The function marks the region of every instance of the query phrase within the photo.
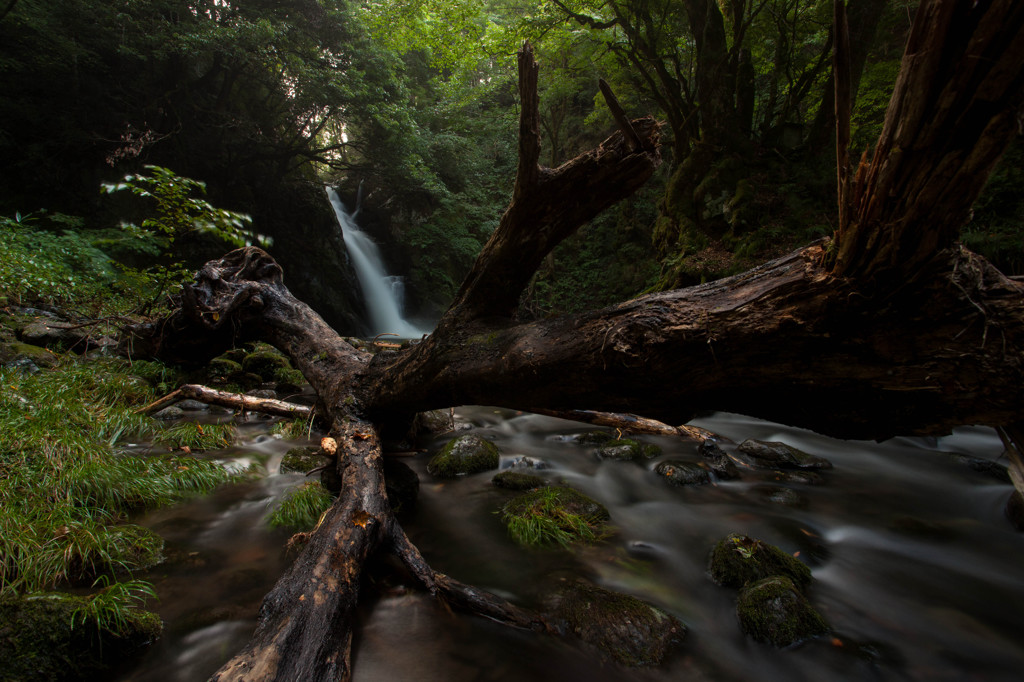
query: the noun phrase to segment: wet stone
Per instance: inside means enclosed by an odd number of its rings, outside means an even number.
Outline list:
[[[545,461],[525,456],[521,456],[512,460],[510,467],[516,469],[521,469],[544,470],[551,468]]]
[[[580,434],[574,437],[573,441],[580,444],[589,445],[601,445],[613,440],[613,436],[611,433],[604,431],[592,431]]]
[[[279,473],[283,474],[288,473],[306,473],[324,464],[326,459],[316,453],[320,450],[316,447],[310,446],[304,447],[297,447],[289,449],[282,458],[279,469]]]
[[[155,413],[153,416],[158,419],[169,420],[180,419],[185,416],[185,412],[180,407],[174,406],[170,406]]]
[[[634,461],[640,459],[650,459],[660,454],[661,450],[656,446],[642,443],[632,439],[622,439],[618,440],[609,440],[597,450],[598,459],[617,461]]]
[[[1000,463],[989,460],[967,456],[958,456],[957,461],[971,470],[1000,483],[1012,483],[1008,468]]]
[[[428,472],[435,477],[444,478],[451,478],[498,468],[500,460],[500,455],[497,446],[476,434],[467,434],[458,437],[448,442],[441,451],[430,460],[427,466]]]
[[[674,486],[704,485],[711,482],[710,476],[706,468],[700,464],[681,460],[666,460],[658,464],[655,468],[655,473]]]
[[[732,480],[740,478],[740,474],[738,469],[730,457],[715,443],[710,440],[706,440],[698,446],[698,452],[704,459],[712,471],[719,479],[726,480]]]
[[[766,642],[781,648],[824,634],[829,630],[827,623],[787,576],[775,575],[747,585],[741,590],[737,599],[737,613],[742,631],[756,640]]]
[[[768,442],[749,439],[744,441],[738,446],[738,450],[752,460],[752,464],[761,468],[782,469],[831,469],[833,465],[826,459],[805,453],[798,449],[781,442]]]
[[[208,411],[209,407],[207,404],[196,400],[188,399],[177,402],[175,406],[186,411]]]
[[[716,584],[727,587],[740,587],[747,583],[775,575],[783,575],[788,577],[800,588],[806,587],[811,581],[811,570],[799,560],[776,547],[760,540],[737,534],[732,534],[715,545],[711,553],[708,570],[709,575]]]
[[[687,627],[671,614],[651,604],[631,596],[610,591],[582,581],[576,581],[563,591],[554,616],[564,623],[569,631],[621,665],[632,667],[655,666],[661,664],[668,655],[681,644],[687,633]]]
[[[541,487],[545,485],[545,480],[539,476],[515,471],[506,470],[495,475],[492,479],[492,484],[498,487],[511,490],[528,490]]]

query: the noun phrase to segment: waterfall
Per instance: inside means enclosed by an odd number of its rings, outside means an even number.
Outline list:
[[[404,283],[401,277],[390,276],[385,272],[379,249],[370,237],[358,227],[333,188],[327,187],[327,193],[335,213],[349,255],[364,294],[366,307],[369,315],[372,334],[393,333],[402,338],[419,338],[428,331],[419,329],[402,317],[402,308],[404,301]]]

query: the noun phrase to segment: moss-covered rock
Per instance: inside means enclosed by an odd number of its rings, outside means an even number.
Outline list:
[[[430,460],[427,466],[428,472],[432,475],[439,478],[454,478],[461,475],[476,473],[498,468],[500,460],[500,455],[497,446],[476,434],[467,434],[458,437],[448,442],[441,451]]]
[[[137,655],[160,636],[162,628],[159,617],[153,613],[132,609],[124,610],[125,621],[120,632],[110,627],[103,627],[92,618],[72,626],[74,615],[87,604],[87,598],[54,593],[20,597],[5,597],[0,600],[0,677],[7,682],[67,682],[89,680],[110,679],[114,667]]]
[[[281,367],[274,371],[273,375],[273,379],[278,385],[285,384],[293,386],[301,386],[306,383],[305,377],[299,370],[288,367]]]
[[[614,439],[611,433],[604,431],[591,431],[577,435],[573,439],[574,442],[586,445],[602,445]]]
[[[286,368],[290,368],[290,364],[287,358],[279,352],[273,349],[263,349],[246,355],[242,362],[242,368],[245,372],[257,374],[265,381],[273,381],[275,372],[279,369]]]
[[[539,476],[515,471],[503,471],[492,477],[492,484],[498,487],[513,490],[529,490],[541,487],[545,485],[545,480]]]
[[[207,366],[207,379],[213,383],[224,382],[227,377],[243,371],[240,363],[222,356],[214,359],[209,362]]]
[[[708,571],[711,578],[716,584],[729,587],[740,587],[749,582],[757,581],[770,576],[779,575],[787,576],[802,589],[811,582],[811,573],[809,568],[797,559],[768,543],[739,534],[732,534],[716,544],[710,555]]]
[[[606,534],[606,523],[611,516],[603,505],[577,490],[565,486],[540,487],[508,501],[501,510],[501,517],[513,539],[523,546],[540,546],[556,544],[566,547],[575,542],[595,542]]]
[[[630,461],[641,459],[650,459],[660,454],[661,449],[655,445],[647,444],[631,439],[607,440],[597,451],[597,456],[602,460]]]
[[[710,483],[710,476],[708,470],[699,464],[682,460],[666,460],[658,464],[655,468],[655,473],[671,484],[678,486],[702,485]]]
[[[52,352],[42,347],[27,343],[11,342],[0,344],[0,365],[5,365],[23,358],[28,360],[39,368],[52,368],[57,362],[58,356]]]
[[[631,596],[610,591],[582,581],[576,581],[563,592],[554,615],[574,634],[620,664],[632,667],[659,665],[671,651],[681,644],[687,633],[687,627],[673,616],[653,605]]]
[[[288,473],[306,473],[324,464],[324,458],[316,453],[320,450],[317,447],[308,446],[304,447],[297,447],[289,449],[282,458],[279,468],[279,473],[283,474]]]
[[[737,601],[737,613],[742,631],[757,640],[770,643],[777,647],[783,647],[827,633],[830,627],[789,578],[781,575],[774,575],[747,585],[740,591]]]
[[[763,468],[782,469],[832,469],[832,463],[824,458],[808,454],[798,449],[781,442],[768,442],[749,439],[744,441],[738,446],[738,450],[749,458],[752,464]]]

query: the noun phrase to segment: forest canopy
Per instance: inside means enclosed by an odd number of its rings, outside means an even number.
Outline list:
[[[728,274],[834,230],[831,1],[819,0],[714,1],[566,0],[503,0],[368,2],[289,0],[270,2],[151,0],[99,3],[82,0],[14,0],[0,20],[0,57],[7,95],[0,98],[2,213],[11,216],[44,210],[79,218],[85,230],[108,228],[127,211],[138,216],[147,209],[98,196],[99,185],[154,164],[206,183],[212,203],[252,215],[254,231],[278,238],[276,254],[302,248],[295,224],[321,223],[301,240],[330,228],[319,183],[340,184],[351,203],[362,183],[368,227],[387,248],[393,269],[410,276],[410,305],[436,315],[447,304],[506,203],[515,161],[512,134],[516,117],[514,53],[528,39],[544,69],[540,87],[543,163],[553,168],[604,138],[615,125],[597,90],[599,77],[608,82],[628,115],[655,114],[663,123],[666,162],[641,194],[594,221],[583,236],[565,242],[536,276],[523,303],[523,315],[540,315],[581,309],[652,290],[685,285]],[[872,0],[850,6],[854,159],[878,134],[916,2]],[[1014,149],[980,204],[964,240],[1011,272],[1020,267],[1018,153]],[[357,300],[326,312],[336,325],[352,327],[361,314]],[[217,246],[184,242],[177,248],[194,263],[215,254]],[[324,291],[302,291],[321,307]]]

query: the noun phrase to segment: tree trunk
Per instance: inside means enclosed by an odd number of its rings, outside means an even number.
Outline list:
[[[648,118],[631,122],[639,146],[619,131],[596,149],[554,170],[537,167],[536,68],[527,45],[520,59],[522,110],[519,171],[512,203],[435,333],[411,349],[370,356],[351,347],[283,286],[280,267],[256,247],[239,250],[203,267],[175,316],[150,329],[149,346],[172,358],[213,354],[234,339],[262,338],[286,352],[315,388],[333,422],[343,491],[305,550],[266,599],[253,641],[214,676],[218,680],[348,680],[354,609],[365,560],[379,550],[394,552],[423,587],[457,605],[520,627],[547,629],[544,619],[433,573],[395,522],[384,495],[378,427],[419,410],[470,403],[556,410],[590,409],[636,413],[677,424],[697,410],[728,410],[794,423],[842,437],[883,438],[900,433],[937,433],[962,423],[1007,424],[1024,421],[1024,289],[977,256],[955,245],[950,238],[1009,136],[1021,90],[1024,8],[1020,3],[935,2],[923,2],[905,65],[912,75],[901,76],[875,164],[857,174],[851,223],[830,242],[817,243],[738,276],[688,289],[647,295],[600,311],[518,325],[513,318],[518,296],[545,255],[597,210],[635,190],[657,166],[657,125]],[[965,184],[963,192],[949,190],[952,177]],[[896,265],[903,277],[884,277]],[[965,170],[948,167],[957,158]]]

